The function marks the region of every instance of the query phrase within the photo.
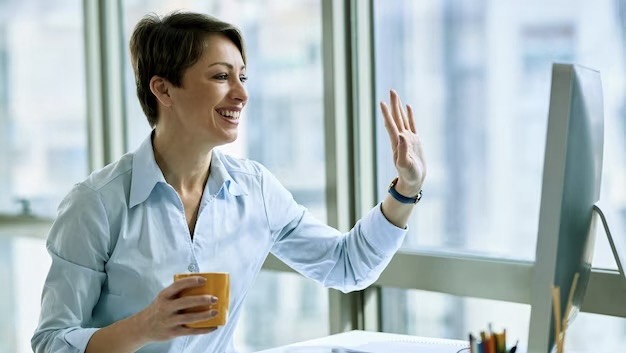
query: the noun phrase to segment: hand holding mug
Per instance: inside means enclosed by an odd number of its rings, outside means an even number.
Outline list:
[[[216,303],[219,299],[214,296],[206,294],[200,295],[180,296],[183,291],[204,287],[207,279],[196,276],[180,279],[164,289],[151,304],[135,316],[137,326],[143,339],[148,342],[168,340],[180,336],[204,334],[214,331],[217,327],[205,327],[201,328],[189,327],[191,325],[214,318],[219,315],[216,309],[188,312],[189,309],[209,306]]]

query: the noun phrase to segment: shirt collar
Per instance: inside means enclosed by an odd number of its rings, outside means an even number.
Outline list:
[[[129,202],[129,207],[131,208],[145,201],[151,193],[157,183],[166,183],[163,175],[155,160],[152,142],[152,134],[151,132],[134,153],[133,156],[130,193]]]
[[[209,178],[207,182],[208,192],[212,195],[217,195],[224,186],[225,186],[229,193],[234,196],[238,196],[247,195],[247,190],[244,185],[236,182],[232,177],[224,164],[224,155],[216,149],[213,149],[212,154]],[[205,188],[205,195],[207,190]]]
[[[152,142],[152,132],[133,154],[130,194],[129,201],[129,209],[143,202],[148,198],[155,186],[159,183],[166,183],[163,174],[155,160]],[[217,195],[225,184],[228,192],[235,196],[247,195],[247,191],[243,185],[237,183],[232,177],[225,166],[222,160],[223,156],[219,151],[213,149],[211,161],[211,168],[208,181],[204,191],[206,197],[207,191],[211,195]]]

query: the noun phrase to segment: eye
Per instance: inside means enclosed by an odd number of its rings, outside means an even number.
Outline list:
[[[228,79],[228,75],[224,73],[223,73],[216,75],[212,78],[219,80],[226,80]]]
[[[244,75],[240,76],[240,80],[243,84],[244,83],[248,80],[248,77]]]

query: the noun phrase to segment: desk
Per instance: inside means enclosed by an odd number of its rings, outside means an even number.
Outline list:
[[[463,350],[463,348],[468,346],[467,341],[446,339],[430,338],[396,334],[355,330],[351,331],[271,349],[260,351],[255,353],[333,353],[329,348],[325,350],[320,348],[338,347],[376,353],[458,353],[469,353],[469,349]],[[565,351],[568,353],[576,353],[573,351]],[[524,353],[521,349],[517,353]]]
[[[316,353],[331,352],[330,350],[314,349],[316,347],[321,348],[338,347],[376,353],[381,352],[390,353],[388,352],[401,353],[407,352],[422,353],[456,353],[458,352],[465,353],[470,351],[462,349],[469,346],[466,341],[445,339],[429,338],[378,332],[371,332],[355,330],[325,337],[276,348],[261,351],[256,353]]]

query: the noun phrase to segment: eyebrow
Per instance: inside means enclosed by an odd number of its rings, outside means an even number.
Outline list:
[[[210,67],[218,65],[222,65],[227,67],[231,70],[235,69],[233,68],[235,67],[231,64],[226,62],[216,62],[212,64],[207,67]],[[243,65],[240,70],[242,70],[246,68],[245,65]]]

